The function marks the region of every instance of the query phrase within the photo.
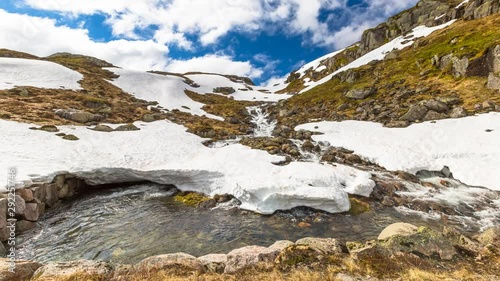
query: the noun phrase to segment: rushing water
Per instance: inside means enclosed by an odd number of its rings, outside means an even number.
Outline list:
[[[437,225],[434,221],[424,222],[420,216],[411,214],[406,215],[389,208],[354,216],[339,214],[334,215],[306,210],[296,210],[290,213],[283,213],[270,216],[264,216],[235,209],[230,210],[218,209],[210,210],[193,208],[174,201],[171,190],[167,187],[155,185],[140,185],[132,187],[93,192],[49,210],[38,224],[37,228],[18,236],[19,250],[19,258],[37,260],[42,262],[81,259],[92,259],[123,263],[134,263],[148,256],[176,252],[184,252],[197,256],[212,253],[226,253],[233,249],[247,245],[258,245],[269,246],[277,240],[287,239],[294,241],[303,237],[334,237],[352,241],[376,238],[382,229],[391,223],[403,221],[419,225],[426,224]]]
[[[269,121],[269,114],[263,110],[263,108],[259,106],[253,106],[251,107],[247,107],[247,110],[250,114],[252,118],[251,122],[255,125],[254,133],[253,136],[258,137],[271,137],[272,133],[275,128],[277,124],[277,120]]]

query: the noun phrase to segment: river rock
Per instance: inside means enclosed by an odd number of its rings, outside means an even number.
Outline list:
[[[42,264],[35,262],[19,260],[16,260],[16,266],[14,272],[9,271],[10,265],[10,259],[6,258],[0,258],[0,280],[11,281],[19,281],[30,280],[36,270],[42,266]]]
[[[31,221],[23,220],[18,220],[16,223],[16,233],[20,233],[24,232],[28,230],[30,230],[36,227],[36,223]]]
[[[198,259],[203,265],[208,272],[221,273],[223,273],[226,266],[227,259],[227,255],[225,254],[210,254],[204,256],[198,257]]]
[[[25,201],[26,202],[30,202],[34,200],[33,192],[29,189],[25,188],[21,189],[16,190],[16,194],[17,194],[22,197]]]
[[[298,245],[304,245],[308,246],[313,249],[321,252],[328,255],[338,254],[342,254],[344,245],[337,240],[338,239],[328,238],[318,238],[306,237],[308,238],[303,238],[296,241],[295,244]]]
[[[35,222],[38,221],[39,217],[40,213],[39,215],[38,204],[36,203],[28,203],[27,202],[26,207],[24,214],[24,217],[26,220]]]
[[[411,224],[400,222],[402,223],[395,223],[388,226],[379,234],[378,239],[379,240],[384,240],[395,235],[400,235],[407,236],[416,233],[418,229],[417,227]]]
[[[15,195],[15,214],[19,216],[23,215],[25,210],[26,206],[25,200],[20,196],[19,195]]]
[[[255,245],[253,246],[247,246],[242,248],[236,249],[232,251],[227,254],[227,261],[225,271],[225,273],[234,273],[245,268],[252,267],[256,266],[260,264],[268,264],[273,263],[279,252],[278,250]]]
[[[60,262],[47,264],[37,269],[33,275],[32,281],[53,280],[109,280],[113,273],[113,267],[109,264],[105,262],[99,261],[80,260],[78,261]]]
[[[181,268],[187,271],[197,272],[201,273],[205,271],[202,262],[193,256],[185,253],[175,253],[171,254],[168,254],[149,257],[143,260],[137,264],[137,268],[142,271],[142,270],[149,271],[154,271],[165,270],[173,268]]]

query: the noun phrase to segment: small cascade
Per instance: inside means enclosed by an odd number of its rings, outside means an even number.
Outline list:
[[[324,152],[325,147],[321,146],[321,152],[309,151],[303,149],[303,145],[306,141],[294,139],[290,139],[291,142],[296,146],[297,146],[301,155],[301,160],[307,162],[311,162],[318,163],[321,161],[321,157],[323,150]]]
[[[253,136],[256,137],[271,137],[272,133],[275,128],[277,124],[277,120],[270,121],[269,114],[263,110],[261,106],[254,106],[246,108],[252,117],[251,123],[255,124],[255,128]]]

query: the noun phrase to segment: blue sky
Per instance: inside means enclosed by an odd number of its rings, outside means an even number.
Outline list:
[[[194,71],[209,71],[250,76],[258,83],[264,83],[271,78],[282,77],[306,62],[353,43],[359,39],[362,31],[383,21],[388,17],[416,4],[417,0],[215,0],[208,1],[204,0],[78,0],[1,0],[0,8],[0,48],[9,48],[28,52],[43,56],[60,51],[88,54],[105,59],[119,66],[142,70],[157,69],[177,72]]]

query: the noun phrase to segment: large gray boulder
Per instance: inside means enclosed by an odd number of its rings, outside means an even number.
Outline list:
[[[208,272],[223,273],[225,269],[227,260],[227,255],[225,254],[209,254],[204,256],[198,257],[198,259],[203,265]]]

